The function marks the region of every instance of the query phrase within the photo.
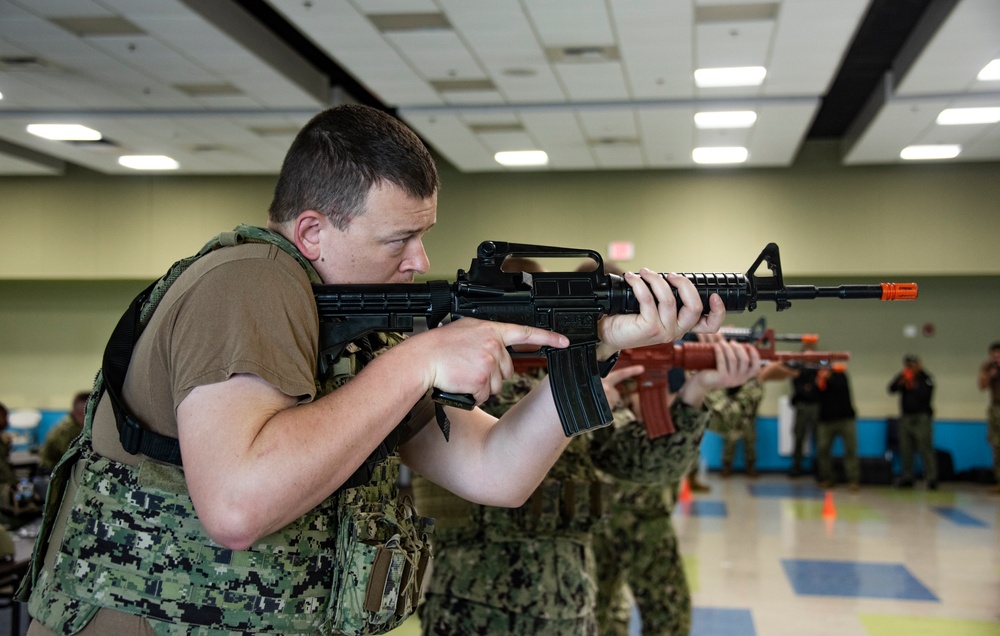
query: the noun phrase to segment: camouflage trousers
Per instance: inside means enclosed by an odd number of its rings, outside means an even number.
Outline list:
[[[650,518],[642,518],[627,511],[616,511],[608,530],[595,534],[594,547],[598,570],[597,574],[598,584],[597,615],[601,636],[627,636],[630,616],[625,598],[625,585],[631,590],[641,616],[643,636],[680,636],[689,634],[691,624],[692,600],[678,546],[677,538],[669,513]]]
[[[738,432],[732,431],[725,435],[723,443],[723,447],[722,458],[723,464],[731,466],[735,458],[739,442],[743,441],[743,447],[745,464],[748,469],[753,467],[756,462],[756,451],[757,431],[755,422],[750,422]]]
[[[507,610],[451,596],[436,594],[427,594],[418,611],[423,636],[467,636],[472,635],[495,636],[598,636],[596,619],[593,614],[575,618],[558,619],[541,617],[537,615],[513,613]]]
[[[435,544],[435,557],[423,601],[417,609],[424,636],[508,635],[513,636],[597,636],[597,623],[594,613],[596,586],[592,577],[595,569],[589,534],[514,538],[506,541],[478,538],[456,541],[443,531]]]

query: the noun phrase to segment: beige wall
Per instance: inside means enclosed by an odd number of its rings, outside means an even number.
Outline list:
[[[649,266],[660,271],[745,271],[767,241],[779,243],[785,272],[792,282],[821,284],[915,280],[922,288],[917,303],[825,300],[799,303],[779,315],[771,305],[730,320],[745,327],[762,315],[781,332],[820,332],[822,348],[852,351],[851,377],[862,417],[881,417],[895,412],[895,403],[884,387],[905,351],[919,352],[938,381],[938,417],[982,419],[986,398],[974,388],[975,371],[989,343],[1000,338],[1000,256],[1000,202],[994,194],[1000,163],[849,168],[837,166],[834,144],[809,143],[795,167],[778,170],[712,170],[673,172],[527,173],[464,175],[443,166],[438,225],[426,238],[434,277],[453,279],[457,268],[467,268],[479,241],[488,239],[590,248],[605,252],[610,240],[633,240],[637,257],[625,267]],[[175,260],[196,250],[213,234],[242,222],[263,223],[275,179],[260,177],[108,177],[77,169],[63,177],[0,178],[0,214],[3,239],[0,269],[0,400],[12,406],[67,407],[74,392],[90,385],[110,330],[132,296]],[[903,337],[905,326],[935,325],[934,336]],[[771,387],[762,412],[774,414],[774,398],[785,387]]]

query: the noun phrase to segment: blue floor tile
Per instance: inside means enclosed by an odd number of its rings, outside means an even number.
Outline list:
[[[787,559],[782,562],[785,573],[797,594],[811,596],[835,596],[927,601],[940,600],[903,566],[898,564]]]
[[[809,498],[822,499],[824,496],[824,491],[814,484],[782,483],[761,483],[757,484],[750,484],[748,488],[751,494],[756,497],[801,498]]]
[[[964,526],[983,527],[988,527],[988,524],[970,515],[952,507],[934,507],[934,510],[941,516],[955,524]]]
[[[721,517],[723,518],[727,516],[727,508],[725,502],[712,500],[697,500],[688,502],[679,502],[675,507],[675,511],[687,516],[710,517]]]
[[[755,630],[750,610],[731,608],[706,608],[694,607],[692,613],[692,628],[689,636],[756,636]]]

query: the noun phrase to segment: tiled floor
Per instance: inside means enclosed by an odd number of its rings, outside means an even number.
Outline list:
[[[694,598],[693,636],[1000,636],[1000,496],[986,494],[984,486],[946,481],[937,492],[864,486],[857,494],[840,487],[827,494],[806,478],[791,481],[783,476],[766,476],[752,481],[740,475],[723,480],[714,474],[707,477],[713,491],[679,503],[673,518]],[[396,636],[418,636],[420,627],[414,616],[392,634]],[[7,617],[0,611],[0,630]]]
[[[711,491],[679,504],[673,516],[694,596],[693,636],[784,636],[815,635],[860,636],[918,635],[951,636],[1000,636],[1000,496],[987,494],[983,485],[945,482],[938,491],[864,487],[856,494],[839,487],[827,495],[806,478],[791,481],[783,476],[768,476],[753,480],[740,476],[724,479],[710,474]]]

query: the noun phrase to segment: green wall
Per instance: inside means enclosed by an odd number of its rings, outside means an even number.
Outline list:
[[[851,351],[851,374],[857,405],[865,418],[894,414],[896,402],[884,391],[904,352],[918,352],[938,382],[938,417],[950,419],[982,419],[987,398],[975,389],[975,374],[989,343],[1000,338],[1000,254],[1000,204],[994,192],[1000,177],[1000,163],[936,164],[844,168],[837,164],[835,143],[806,144],[796,165],[786,169],[646,172],[461,174],[443,164],[438,224],[425,240],[432,263],[431,277],[454,279],[456,269],[468,267],[479,241],[488,239],[590,248],[606,253],[608,241],[633,240],[637,258],[624,267],[648,266],[661,271],[745,271],[768,241],[778,242],[788,282],[823,284],[913,280],[921,286],[920,300],[912,303],[824,300],[799,303],[779,315],[771,305],[730,319],[731,325],[748,326],[761,315],[780,332],[819,332],[821,349]],[[3,239],[0,264],[0,399],[10,406],[67,407],[74,392],[91,384],[108,334],[132,296],[177,259],[198,249],[213,234],[242,222],[263,224],[274,177],[112,177],[74,168],[64,177],[0,178],[0,215]],[[771,386],[761,413],[774,414],[776,397],[785,387]],[[922,336],[924,325],[934,325],[933,336]],[[921,335],[905,337],[908,325]]]

